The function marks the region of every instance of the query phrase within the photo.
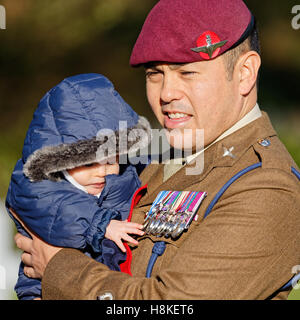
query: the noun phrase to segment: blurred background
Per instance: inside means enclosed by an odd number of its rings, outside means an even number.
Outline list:
[[[0,279],[0,299],[16,299],[12,289],[16,281],[20,252],[14,247],[13,240],[14,228],[8,219],[3,205],[12,171],[17,160],[21,155],[23,141],[34,111],[39,101],[48,90],[66,77],[80,73],[95,72],[104,74],[113,81],[117,90],[136,111],[150,119],[154,127],[158,127],[147,103],[145,93],[144,69],[132,69],[129,65],[130,53],[147,14],[157,1],[151,0],[0,0],[0,4],[6,8],[6,29],[0,31],[0,157],[0,277],[5,273],[5,283]],[[294,16],[291,9],[297,4],[297,0],[247,0],[246,3],[257,18],[260,31],[263,62],[260,81],[259,102],[262,109],[268,111],[272,121],[280,136],[297,163],[300,165],[300,49],[300,30],[294,30],[291,23]],[[295,290],[290,294],[289,299],[300,299],[300,290]]]

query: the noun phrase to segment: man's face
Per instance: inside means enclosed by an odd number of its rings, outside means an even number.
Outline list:
[[[146,67],[146,86],[148,101],[161,125],[170,132],[177,128],[177,133],[169,137],[170,144],[175,147],[183,144],[183,137],[184,129],[193,129],[188,131],[193,133],[189,140],[193,140],[191,145],[185,147],[195,149],[195,143],[198,129],[204,129],[204,147],[209,144],[239,120],[241,109],[238,107],[240,103],[239,90],[237,77],[234,77],[232,81],[228,80],[224,62],[222,56],[212,60],[186,64],[177,64],[157,63]]]

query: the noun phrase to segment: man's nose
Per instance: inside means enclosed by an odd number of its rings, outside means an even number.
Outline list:
[[[182,97],[182,93],[179,88],[179,84],[175,77],[171,75],[165,75],[162,84],[161,88],[160,97],[162,104],[167,104],[175,100],[180,100]]]

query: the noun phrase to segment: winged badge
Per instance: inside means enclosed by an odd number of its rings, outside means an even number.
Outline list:
[[[210,35],[206,35],[206,41],[207,45],[205,46],[198,47],[194,48],[191,48],[191,50],[198,53],[201,52],[208,54],[211,59],[213,55],[213,54],[217,48],[219,48],[223,46],[227,43],[227,40],[218,42],[213,44],[212,45],[212,40]]]

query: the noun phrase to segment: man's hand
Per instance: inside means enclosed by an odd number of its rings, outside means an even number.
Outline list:
[[[42,278],[45,270],[48,263],[55,254],[63,248],[50,245],[42,240],[25,226],[16,213],[11,209],[9,210],[13,215],[20,223],[27,232],[31,235],[32,239],[30,239],[18,233],[16,234],[15,239],[16,244],[18,248],[24,251],[21,257],[22,262],[25,264],[24,271],[25,275],[32,278]]]

